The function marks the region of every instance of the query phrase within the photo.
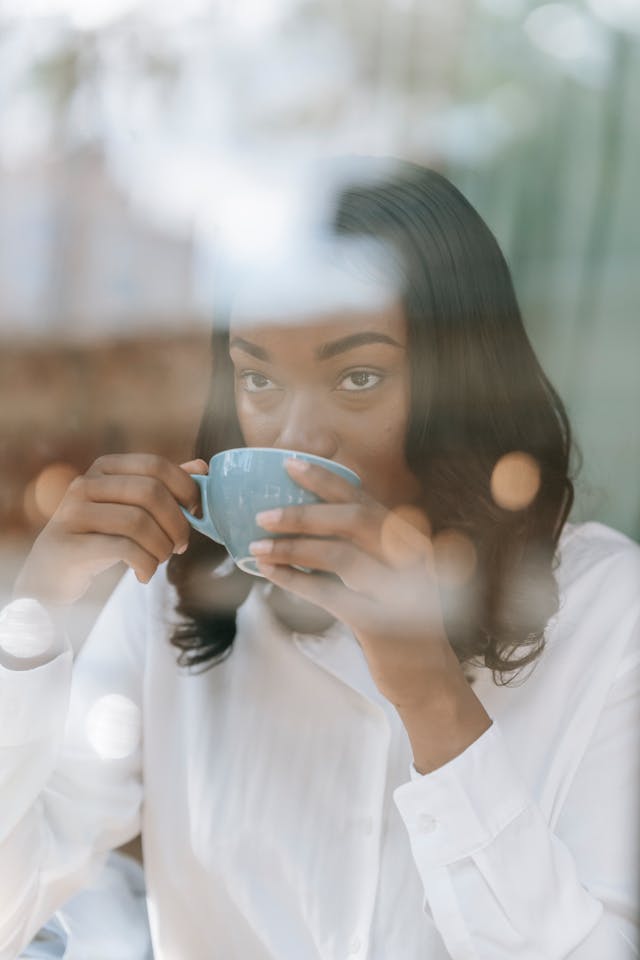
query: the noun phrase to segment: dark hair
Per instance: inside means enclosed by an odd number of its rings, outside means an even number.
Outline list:
[[[546,622],[558,610],[559,598],[554,572],[558,539],[573,502],[574,492],[569,473],[571,431],[563,403],[540,367],[523,325],[508,266],[491,231],[464,196],[443,175],[405,161],[379,179],[345,187],[339,196],[331,226],[336,236],[380,239],[397,251],[403,267],[402,301],[407,320],[412,402],[405,447],[408,466],[423,484],[425,510],[434,534],[450,529],[462,533],[474,543],[477,559],[474,583],[476,601],[469,615],[445,623],[449,639],[461,663],[481,663],[492,670],[496,681],[506,682],[543,651]],[[179,593],[177,612],[184,618],[171,636],[181,666],[213,665],[230,651],[235,634],[235,612],[254,580],[238,571],[216,580],[211,574],[226,556],[226,550],[193,530],[188,552],[170,559],[167,574]],[[195,444],[194,456],[208,460],[216,451],[244,445],[235,413],[232,367],[228,355],[228,329],[215,325],[212,337],[213,367],[210,391]],[[498,459],[515,451],[530,455],[539,466],[539,490],[530,504],[519,510],[504,509],[492,497],[491,478]],[[197,588],[200,577],[207,576],[207,590]],[[375,172],[377,161],[366,161]]]

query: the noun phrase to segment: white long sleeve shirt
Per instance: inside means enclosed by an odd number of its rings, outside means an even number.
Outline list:
[[[638,955],[640,832],[640,546],[602,524],[590,523],[563,529],[557,572],[562,605],[547,627],[547,646],[527,680],[513,687],[494,684],[489,670],[477,669],[474,689],[494,722],[464,753],[424,777],[416,773],[406,732],[394,708],[377,692],[354,634],[339,623],[319,637],[291,634],[271,613],[258,582],[238,614],[238,630],[231,656],[205,673],[188,674],[176,667],[176,650],[167,642],[176,620],[176,595],[163,564],[147,587],[127,572],[111,595],[74,664],[69,642],[36,601],[15,600],[0,615],[0,959],[14,958],[58,907],[97,874],[108,852],[142,831],[148,908],[156,960],[539,960],[627,960]],[[21,661],[15,654],[29,639],[48,648],[38,661]]]

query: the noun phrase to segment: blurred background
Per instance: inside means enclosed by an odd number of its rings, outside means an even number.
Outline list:
[[[598,519],[640,540],[640,295],[638,158],[640,139],[640,1],[586,0],[545,4],[529,0],[240,0],[0,0],[0,606],[7,600],[19,565],[72,479],[102,453],[150,450],[180,463],[190,457],[209,377],[209,331],[219,286],[214,251],[221,246],[241,257],[274,240],[290,200],[287,190],[314,157],[330,154],[385,154],[422,162],[443,172],[471,199],[497,236],[511,266],[530,337],[549,376],[566,403],[584,461],[577,478],[573,520]],[[72,612],[69,628],[77,648],[122,571],[121,566],[103,575]],[[125,924],[131,956],[143,957]],[[97,910],[104,916],[106,894],[97,887]],[[79,901],[75,910],[85,917],[89,901]],[[141,858],[135,841],[125,852]]]
[[[241,250],[280,217],[284,195],[264,189],[268,170],[286,184],[315,155],[339,153],[387,154],[413,159],[442,170],[468,196],[494,230],[512,267],[529,334],[552,381],[566,402],[584,458],[573,519],[601,519],[635,538],[640,537],[640,360],[637,175],[640,140],[640,4],[635,0],[592,0],[545,4],[523,0],[189,0],[177,4],[133,0],[0,0],[0,590],[6,593],[19,563],[72,478],[104,452],[146,450],[180,461],[189,459],[209,374],[208,337],[217,284],[211,249],[219,243]],[[86,602],[91,609],[113,586],[107,577]]]

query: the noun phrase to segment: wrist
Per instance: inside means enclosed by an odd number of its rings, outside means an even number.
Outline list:
[[[491,726],[492,720],[460,671],[460,677],[448,677],[433,678],[420,700],[395,707],[405,727],[411,744],[415,769],[420,774],[429,773],[453,759],[463,752]]]

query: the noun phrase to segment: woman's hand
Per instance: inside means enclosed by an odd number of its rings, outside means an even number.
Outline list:
[[[257,522],[271,533],[296,534],[295,538],[260,540],[250,548],[266,578],[323,608],[351,627],[366,657],[371,675],[381,693],[396,707],[410,735],[416,760],[420,754],[421,767],[432,769],[459,753],[488,727],[491,722],[467,682],[444,630],[433,547],[425,524],[422,530],[396,512],[388,510],[340,477],[316,465],[294,460],[286,464],[291,477],[326,502],[259,513]],[[297,571],[294,566],[312,569],[313,573]]]
[[[163,457],[150,454],[115,454],[99,457],[86,472],[71,482],[55,512],[37,538],[18,576],[13,591],[13,598],[27,596],[58,605],[68,605],[81,598],[99,573],[122,561],[134,570],[139,581],[147,584],[159,565],[176,552],[183,552],[188,543],[190,526],[177,505],[180,504],[193,511],[200,501],[199,488],[188,473],[208,473],[207,465],[201,459],[177,466]]]
[[[368,660],[372,676],[382,693],[396,705],[414,702],[422,696],[424,679],[445,666],[444,654],[448,645],[443,626],[431,542],[428,535],[406,521],[400,514],[387,510],[344,479],[316,465],[294,459],[286,465],[291,477],[326,502],[258,514],[258,523],[270,532],[296,534],[296,538],[268,539],[252,545],[252,552],[270,580],[323,608],[352,628]],[[317,571],[309,574],[293,569],[293,565]]]

